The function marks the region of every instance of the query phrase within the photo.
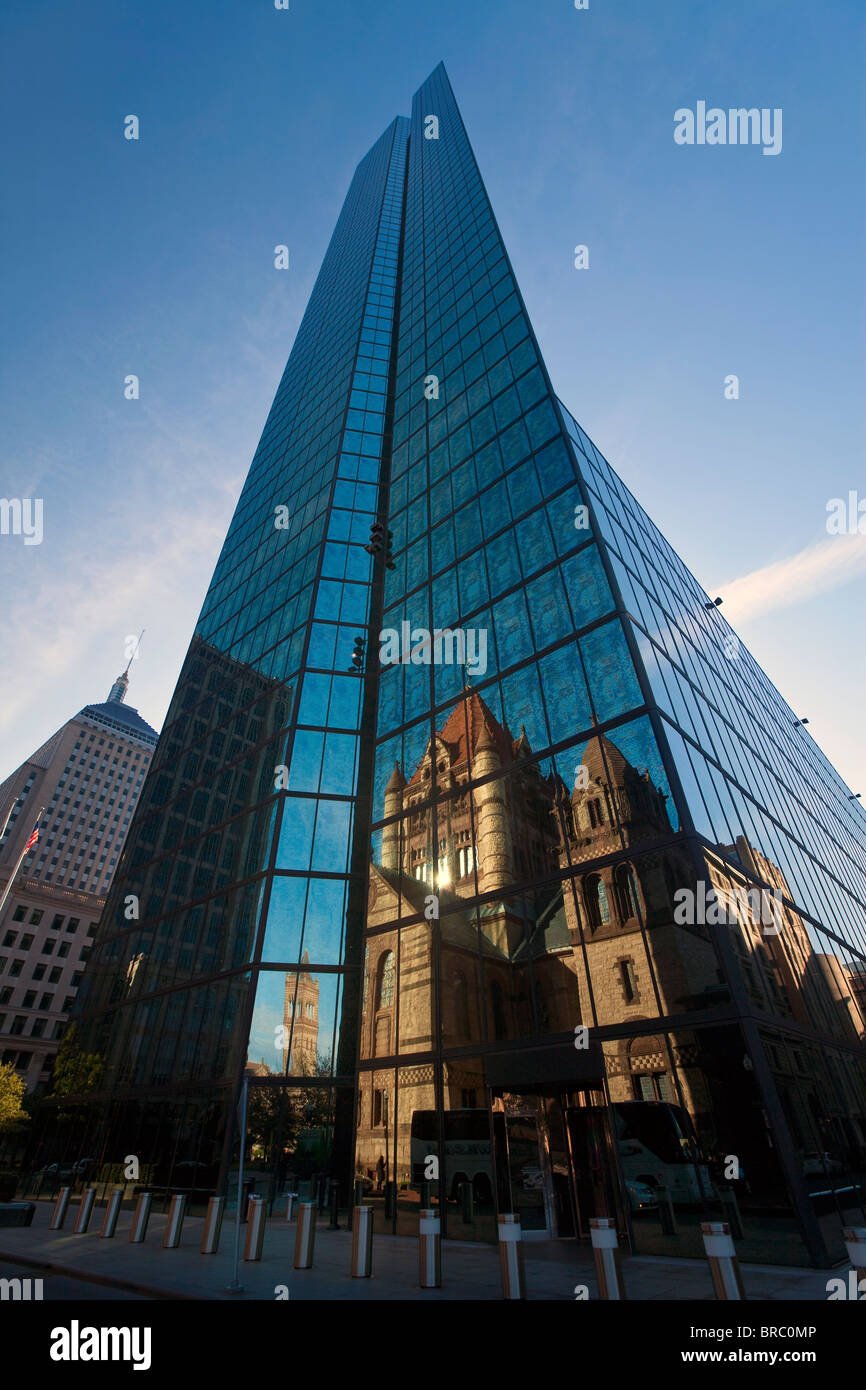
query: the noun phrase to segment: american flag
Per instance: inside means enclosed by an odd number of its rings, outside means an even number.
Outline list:
[[[25,855],[27,853],[37,844],[39,835],[39,824],[38,820],[26,844],[24,851]]]

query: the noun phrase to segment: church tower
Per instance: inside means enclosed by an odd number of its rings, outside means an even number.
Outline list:
[[[315,1075],[318,1050],[319,981],[307,969],[299,972],[287,972],[285,979],[284,1014],[284,1025],[290,1045],[283,1050],[283,1070],[286,1075]],[[305,950],[302,965],[309,965],[309,953]]]

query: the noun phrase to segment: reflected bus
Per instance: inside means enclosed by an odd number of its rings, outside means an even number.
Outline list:
[[[708,1165],[701,1155],[689,1116],[681,1107],[667,1102],[631,1101],[614,1103],[611,1108],[614,1139],[625,1183],[641,1183],[652,1189],[666,1186],[674,1204],[697,1205],[716,1196]]]

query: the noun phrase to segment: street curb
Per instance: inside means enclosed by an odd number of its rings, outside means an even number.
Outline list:
[[[96,1274],[67,1266],[40,1260],[19,1253],[0,1250],[0,1261],[8,1261],[58,1276],[62,1276],[106,1287],[139,1294],[150,1299],[163,1301],[168,1300],[201,1301],[196,1295],[180,1292],[168,1292],[164,1289],[153,1286]]]

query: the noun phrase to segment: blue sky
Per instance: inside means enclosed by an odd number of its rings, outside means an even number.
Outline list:
[[[2,372],[2,495],[44,498],[43,544],[1,535],[2,777],[83,704],[104,698],[124,659],[125,637],[147,628],[129,698],[154,725],[161,723],[232,511],[356,162],[440,59],[445,62],[556,389],[707,589],[726,597],[724,612],[854,790],[866,790],[866,759],[858,726],[866,674],[863,633],[866,536],[828,537],[826,502],[866,488],[864,473],[864,28],[861,0],[663,0],[594,0],[580,13],[569,0],[440,0],[434,7],[401,0],[293,0],[285,13],[268,0],[150,0],[145,4],[12,0],[1,19],[4,219],[0,239],[7,284]],[[697,104],[783,108],[783,152],[769,158],[756,147],[676,146],[673,112]],[[123,139],[124,116],[140,116],[141,140]],[[289,244],[291,269],[274,270],[273,247]],[[590,269],[573,269],[575,244],[589,245]],[[140,376],[141,399],[124,400],[126,374]],[[740,377],[740,400],[724,399],[727,374]]]

